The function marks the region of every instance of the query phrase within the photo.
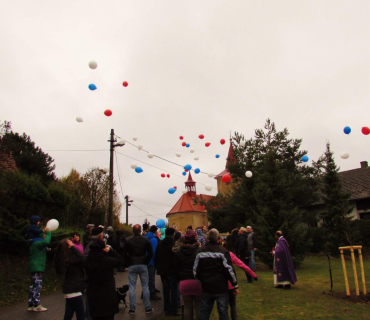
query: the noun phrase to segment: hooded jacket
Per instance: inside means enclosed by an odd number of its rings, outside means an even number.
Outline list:
[[[104,317],[111,316],[118,312],[118,304],[115,281],[114,274],[114,268],[124,265],[124,261],[118,253],[111,249],[107,252],[103,251],[106,245],[103,240],[98,239],[90,242],[90,251],[88,257],[83,263],[87,276],[87,296],[89,303],[90,311],[92,318]]]
[[[35,272],[43,272],[45,271],[46,259],[46,252],[45,248],[50,244],[51,238],[51,232],[47,230],[46,234],[45,239],[41,241],[37,241],[33,243],[30,247],[29,271],[30,273]]]
[[[158,244],[158,241],[156,236],[153,232],[149,232],[144,236],[148,238],[151,244],[153,253],[153,257],[151,259],[148,264],[149,268],[151,266],[154,266],[154,262],[156,253],[156,249]]]
[[[180,281],[194,279],[193,268],[197,253],[199,252],[200,246],[198,242],[194,243],[195,244],[191,244],[179,243],[180,247],[175,257],[175,264],[177,276]]]
[[[66,294],[78,292],[82,292],[86,287],[86,279],[85,272],[82,266],[82,264],[85,259],[79,249],[75,245],[68,249],[68,260],[66,266],[66,271],[65,278],[63,286],[63,293]]]
[[[174,239],[170,237],[165,237],[158,245],[156,250],[155,259],[155,265],[157,270],[157,274],[165,277],[170,276],[176,276],[175,269],[175,254],[172,250],[175,243]]]
[[[29,240],[32,239],[36,238],[40,238],[40,236],[43,232],[44,231],[38,228],[37,224],[40,220],[40,217],[36,215],[32,215],[34,216],[31,216],[30,221],[31,225],[27,228],[25,237]]]

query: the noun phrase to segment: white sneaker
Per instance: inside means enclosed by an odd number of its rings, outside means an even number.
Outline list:
[[[27,309],[27,311],[33,311],[34,309],[34,307],[33,306],[29,306]]]
[[[39,305],[38,306],[33,308],[33,311],[38,312],[42,312],[47,311],[47,308],[42,307],[44,306]]]

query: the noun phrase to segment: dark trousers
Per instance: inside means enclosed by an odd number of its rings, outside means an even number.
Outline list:
[[[156,294],[155,281],[155,267],[153,266],[148,266],[147,269],[148,269],[149,281],[149,291],[151,295]]]
[[[249,258],[242,258],[244,259],[240,259],[245,265],[249,267],[250,266],[250,262]],[[248,282],[253,282],[253,280],[251,276],[246,272],[245,273],[248,280]]]
[[[209,320],[210,315],[212,311],[215,300],[217,303],[217,308],[219,315],[219,319],[222,320],[229,320],[228,311],[229,297],[229,293],[222,293],[218,294],[214,293],[208,293],[203,291],[202,296],[201,319],[202,320]]]
[[[237,316],[236,301],[236,297],[232,288],[230,291],[229,289],[229,302],[231,318],[233,320],[237,320]]]
[[[85,320],[84,304],[82,296],[83,295],[72,298],[70,298],[66,299],[65,308],[64,320],[72,320],[74,313],[76,313],[77,320]]]
[[[102,317],[94,317],[91,319],[96,320],[114,320],[114,315],[110,316]]]
[[[163,287],[164,310],[167,313],[171,313],[169,314],[176,315],[177,313],[178,305],[178,301],[179,283],[177,279],[172,276],[161,276],[161,279]]]

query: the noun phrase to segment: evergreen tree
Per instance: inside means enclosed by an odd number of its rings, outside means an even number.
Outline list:
[[[282,230],[290,244],[294,262],[297,266],[303,261],[305,253],[309,250],[311,242],[306,240],[306,228],[303,223],[303,216],[305,212],[303,207],[315,201],[316,182],[314,178],[316,169],[302,164],[301,157],[307,153],[300,150],[301,140],[288,138],[289,134],[288,130],[277,131],[274,123],[268,119],[263,129],[256,130],[254,138],[247,140],[244,148],[239,143],[245,138],[237,132],[233,139],[233,155],[236,160],[229,165],[227,169],[231,174],[234,182],[231,194],[219,195],[212,200],[205,204],[211,221],[218,228],[222,231],[229,231],[238,226],[245,226],[250,223],[258,236],[259,246],[258,254],[264,263],[271,265],[273,260],[270,252],[276,241],[274,235],[277,230]],[[252,171],[253,177],[247,179],[244,173],[248,170]]]
[[[351,226],[351,222],[352,218],[349,216],[353,209],[349,205],[350,194],[346,193],[342,190],[342,184],[338,173],[339,169],[335,164],[333,152],[331,152],[329,142],[326,145],[326,151],[316,164],[317,167],[321,169],[322,173],[321,195],[325,205],[325,210],[320,215],[323,221],[323,226],[326,237],[326,249],[333,254],[338,254],[338,247],[342,245],[352,245],[353,232]]]

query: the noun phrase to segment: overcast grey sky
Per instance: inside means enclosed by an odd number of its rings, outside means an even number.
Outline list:
[[[110,129],[114,128],[117,135],[133,143],[140,144],[152,153],[184,165],[189,163],[205,172],[220,173],[224,168],[229,143],[220,146],[219,139],[228,139],[230,130],[241,132],[248,138],[269,118],[276,123],[278,130],[288,127],[292,138],[301,138],[310,158],[315,160],[324,152],[326,140],[330,141],[338,165],[344,170],[358,168],[360,161],[369,160],[369,136],[362,135],[361,127],[370,125],[370,38],[370,4],[369,0],[353,1],[328,0],[310,1],[219,1],[215,0],[189,1],[94,1],[16,0],[0,2],[0,119],[12,121],[14,131],[25,132],[44,150],[107,149]],[[145,214],[139,208],[162,219],[180,197],[184,181],[181,168],[158,159],[149,159],[146,153],[126,144],[119,152],[156,166],[161,170],[140,163],[122,155],[117,155],[124,195],[129,194],[138,206],[130,208],[130,223],[143,222]],[[93,166],[108,167],[109,152],[69,152],[47,151],[55,160],[57,176],[61,177],[74,168],[83,173]],[[198,193],[216,194],[216,181],[203,174],[193,175]],[[133,163],[140,165],[145,172],[137,174],[129,167]],[[192,145],[189,149],[181,147],[180,134]],[[98,68],[92,71],[87,65],[92,59],[98,63]],[[164,170],[174,173],[170,179],[159,177]],[[178,186],[178,192],[171,196],[167,191],[172,186]],[[352,133],[346,137],[342,128],[351,125]],[[350,154],[348,161],[339,158],[343,150]],[[112,109],[113,115],[107,118],[103,113],[105,109]],[[205,183],[212,183],[212,193],[204,189]],[[87,88],[92,82],[99,88],[93,92]],[[76,123],[76,116],[83,117],[84,123]],[[199,134],[205,134],[204,141],[197,138]],[[128,81],[128,88],[122,86],[122,81]],[[208,149],[204,145],[206,141],[212,142]],[[148,217],[153,224],[157,218]],[[174,152],[182,152],[178,159]],[[199,155],[199,161],[192,160]]]

